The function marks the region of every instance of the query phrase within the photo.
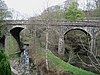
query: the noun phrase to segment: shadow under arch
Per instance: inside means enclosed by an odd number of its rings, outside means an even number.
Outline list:
[[[93,61],[96,65],[97,63],[97,56],[96,58],[96,62],[93,55],[90,55],[90,52],[89,52],[91,44],[91,35],[87,32],[83,30],[79,29],[73,29],[69,30],[69,31],[65,33],[64,38],[65,44],[67,44],[67,46],[65,46],[65,52],[66,50],[65,54],[66,52],[66,58],[69,59],[71,57],[74,57],[71,59],[66,61],[69,62],[69,60],[71,64],[78,67],[82,69],[84,69],[88,71],[94,72],[95,73],[99,73],[99,71],[94,68],[92,63],[90,62]],[[99,35],[95,38],[97,38],[96,43],[99,51],[97,52],[98,54],[98,59],[100,59],[99,54],[100,56],[100,41],[99,43],[100,38],[100,34],[97,34]],[[80,35],[77,33],[78,34],[76,35],[76,33],[74,33],[71,35],[70,35],[72,31],[77,31],[78,32],[79,31],[83,32],[82,35]],[[81,42],[80,40],[79,42],[80,38],[79,39],[80,36],[81,38],[82,42],[81,44]],[[77,35],[79,35],[79,36],[78,39],[77,37],[74,36],[78,36]],[[71,50],[72,49],[72,52],[67,52]],[[87,64],[88,67],[87,68],[85,67]],[[85,34],[86,36],[87,37],[84,36]],[[69,48],[70,46],[71,48]],[[69,56],[70,54],[70,57]],[[82,64],[83,63],[85,64]],[[90,65],[92,66],[89,66]],[[98,70],[98,67],[97,68]]]
[[[16,27],[10,30],[11,35],[15,38],[19,46],[20,49],[21,47],[20,36],[20,32],[25,28],[22,27]]]
[[[1,38],[0,36],[0,48],[3,48],[4,50],[5,46],[5,38],[4,34]]]
[[[90,36],[91,38],[91,34],[84,30],[84,29],[74,28],[76,29],[71,29],[66,32],[65,32],[64,36],[65,35],[69,32],[74,30],[78,30],[84,32],[85,34]]]
[[[73,65],[82,69],[86,69],[86,70],[90,71],[90,67],[86,68],[84,64],[82,63],[85,63],[89,65],[91,64],[91,62],[88,57],[90,49],[91,35],[87,32],[85,30],[79,29],[72,29],[70,30],[64,34],[64,38],[65,48],[65,61],[68,62]]]
[[[88,50],[90,50],[90,41],[91,41],[91,37],[89,33],[87,33],[85,30],[82,30],[82,29],[72,29],[70,30],[64,34],[65,55],[67,53],[68,56],[69,58],[69,54],[71,50],[74,54],[77,54],[78,53],[79,55],[84,55],[84,56],[87,56],[89,53],[88,53]],[[70,59],[68,58],[68,59]]]
[[[82,40],[82,38],[78,38],[82,36],[82,37],[86,37],[84,38],[83,39],[86,39],[88,43],[91,39],[91,35],[89,33],[82,29],[72,29],[68,31],[64,34],[64,42],[67,43],[65,41],[68,34],[70,36],[67,38],[69,39],[72,41],[74,42],[73,43],[78,42],[73,40],[76,40],[74,39],[77,38],[78,41],[79,40],[81,39]],[[72,40],[70,39],[72,38],[68,38],[71,37],[74,38]],[[79,42],[83,43],[81,41]],[[71,35],[71,33],[72,33],[72,34]],[[78,36],[79,37],[77,37],[77,36]],[[76,37],[75,37],[75,36],[76,36]]]

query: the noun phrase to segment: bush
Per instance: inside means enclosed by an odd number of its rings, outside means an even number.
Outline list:
[[[7,59],[6,55],[4,54],[4,50],[0,49],[0,75],[12,75],[11,72],[11,70],[9,62]]]

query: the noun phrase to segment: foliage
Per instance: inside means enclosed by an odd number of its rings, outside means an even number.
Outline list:
[[[10,64],[9,63],[5,54],[4,53],[2,49],[0,49],[0,75],[12,75],[11,72]]]
[[[51,74],[46,74],[49,72],[45,72],[47,73],[43,75],[98,75],[91,72],[84,70],[81,69],[77,67],[73,66],[68,63],[65,62],[61,59],[56,56],[49,50],[47,50],[47,56],[48,62],[50,73],[53,73]],[[45,52],[46,52],[42,47],[41,50],[36,49],[38,50],[32,50],[31,52],[32,60],[34,60],[34,64],[37,65],[39,65],[39,68],[42,68],[40,70],[43,71],[43,67],[45,64]],[[42,64],[42,67],[40,65],[38,64]],[[37,67],[36,65],[35,67]],[[35,73],[35,70],[34,71]]]
[[[76,2],[72,2],[72,3],[67,10],[67,8],[64,10],[66,10],[65,14],[65,18],[68,20],[83,20],[84,16],[84,14],[82,10],[78,8],[78,3]]]
[[[81,30],[74,29],[70,31],[64,35],[65,43],[65,49],[66,53],[65,51],[66,57],[69,58],[65,60],[71,63],[72,62],[79,62],[79,60],[77,61],[74,59],[77,57],[75,57],[77,53],[82,55],[86,55],[87,53],[86,49],[87,50],[89,50],[89,46],[90,36],[89,34]]]
[[[87,6],[86,10],[83,11],[85,11],[85,15],[86,19],[91,20],[99,20],[100,18],[100,0],[93,0],[93,2],[89,1],[88,0],[87,4],[86,8]]]
[[[65,44],[67,44],[71,47],[73,48],[70,48],[76,50],[81,51],[79,50],[83,48],[80,46],[82,46],[82,42],[87,49],[88,49],[89,45],[89,43],[88,43],[90,40],[90,35],[87,33],[81,30],[76,29],[72,29],[74,30],[71,30],[67,33],[65,35]],[[78,51],[74,51],[76,52]],[[79,48],[78,49],[78,47],[79,47]]]
[[[6,21],[0,20],[0,37],[2,37],[5,31],[5,23],[4,22]]]
[[[95,12],[97,12],[94,14],[98,14],[95,16],[100,17],[100,5],[98,8],[97,7]]]
[[[92,15],[90,16],[96,17],[100,17],[100,7],[95,8],[97,9],[92,9],[91,13]]]
[[[58,9],[60,10],[55,10],[41,15],[42,20],[43,19],[56,20],[61,19],[59,20],[64,19],[64,14],[63,10]]]
[[[48,59],[49,61],[53,61],[53,64],[59,65],[61,67],[67,70],[72,73],[74,74],[72,75],[96,75],[96,74],[83,70],[73,66],[65,62],[59,58],[57,57],[49,51],[48,52]]]
[[[99,62],[99,58],[100,57],[96,58],[95,59],[93,58],[97,56],[91,53],[91,57],[90,55],[91,45],[90,47],[91,39],[90,35],[86,32],[83,31],[85,30],[72,29],[74,30],[70,30],[70,31],[66,33],[64,39],[65,37],[65,54],[66,58],[64,60],[70,63],[71,64],[72,64],[80,68],[82,68],[86,70],[91,71],[95,73],[100,73],[99,70],[99,69],[97,66],[96,68],[92,66],[95,66],[91,63],[94,62],[96,59],[96,64],[99,64],[98,60]],[[100,44],[99,46],[100,42],[99,40],[100,38],[98,37],[97,36],[96,43],[97,54],[99,57],[100,54],[100,50],[99,52],[100,48]],[[88,68],[86,68],[85,64],[86,66],[87,64]],[[88,65],[92,64],[93,65],[89,66]],[[90,70],[91,67],[92,70]],[[79,63],[81,64],[78,64]]]
[[[7,6],[3,0],[0,0],[0,36],[2,37],[5,32],[5,19],[7,19],[7,18],[11,17],[11,12],[9,11],[8,10]]]
[[[37,65],[41,64],[42,62],[42,68],[40,65],[39,67],[40,69],[39,70],[43,72],[41,73],[45,72],[43,70],[43,66],[45,65],[45,59],[46,61],[45,56],[46,55],[45,52],[47,52],[47,56],[49,68],[50,72],[52,73],[53,70],[53,74],[50,74],[51,75],[97,75],[88,71],[83,70],[77,67],[73,66],[68,63],[65,62],[61,59],[54,55],[51,51],[47,50],[47,51],[42,48],[38,49],[36,49],[40,46],[35,45],[37,46],[35,51],[34,48],[32,49],[30,53],[31,53],[31,56],[34,61],[34,64]],[[61,74],[62,70],[64,73],[65,74]],[[56,74],[55,73],[56,71],[58,73]],[[44,74],[44,75],[48,75],[48,74]],[[37,39],[38,38],[34,39],[37,40]],[[35,67],[37,67],[36,65]],[[59,70],[60,68],[60,72]],[[47,71],[46,73],[48,73]]]

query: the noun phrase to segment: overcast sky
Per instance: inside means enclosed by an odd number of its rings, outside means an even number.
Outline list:
[[[13,8],[15,10],[28,15],[31,16],[40,14],[40,13],[49,6],[55,5],[59,5],[64,4],[62,3],[66,0],[4,0],[8,7],[9,8]],[[86,0],[79,0],[80,4],[80,7],[85,7],[82,5],[86,4]],[[48,3],[48,6],[47,5]]]

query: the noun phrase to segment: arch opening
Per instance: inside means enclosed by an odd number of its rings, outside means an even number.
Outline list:
[[[15,38],[19,46],[20,49],[21,47],[20,36],[20,32],[25,28],[20,27],[16,27],[10,30],[11,35]]]
[[[89,50],[89,42],[90,42],[91,38],[90,34],[85,31],[81,29],[73,29],[68,31],[69,31],[64,34],[64,42],[65,42],[65,46],[67,44],[71,46],[74,48],[74,52],[79,52],[81,50],[81,48],[83,48],[83,47],[86,48],[87,50]],[[81,46],[81,45],[83,45]],[[82,47],[82,46],[84,46]],[[66,48],[65,49],[66,49]]]
[[[91,61],[89,57],[90,57],[89,54],[90,54],[90,50],[91,46],[90,47],[91,43],[91,38],[90,34],[83,30],[79,29],[71,29],[73,30],[69,30],[69,31],[65,33],[64,37],[65,49],[65,61],[66,61],[73,65],[83,69],[97,73],[97,72],[93,66],[91,67],[92,66],[85,67],[87,63],[87,65],[92,65]],[[84,63],[86,64],[83,64]]]

